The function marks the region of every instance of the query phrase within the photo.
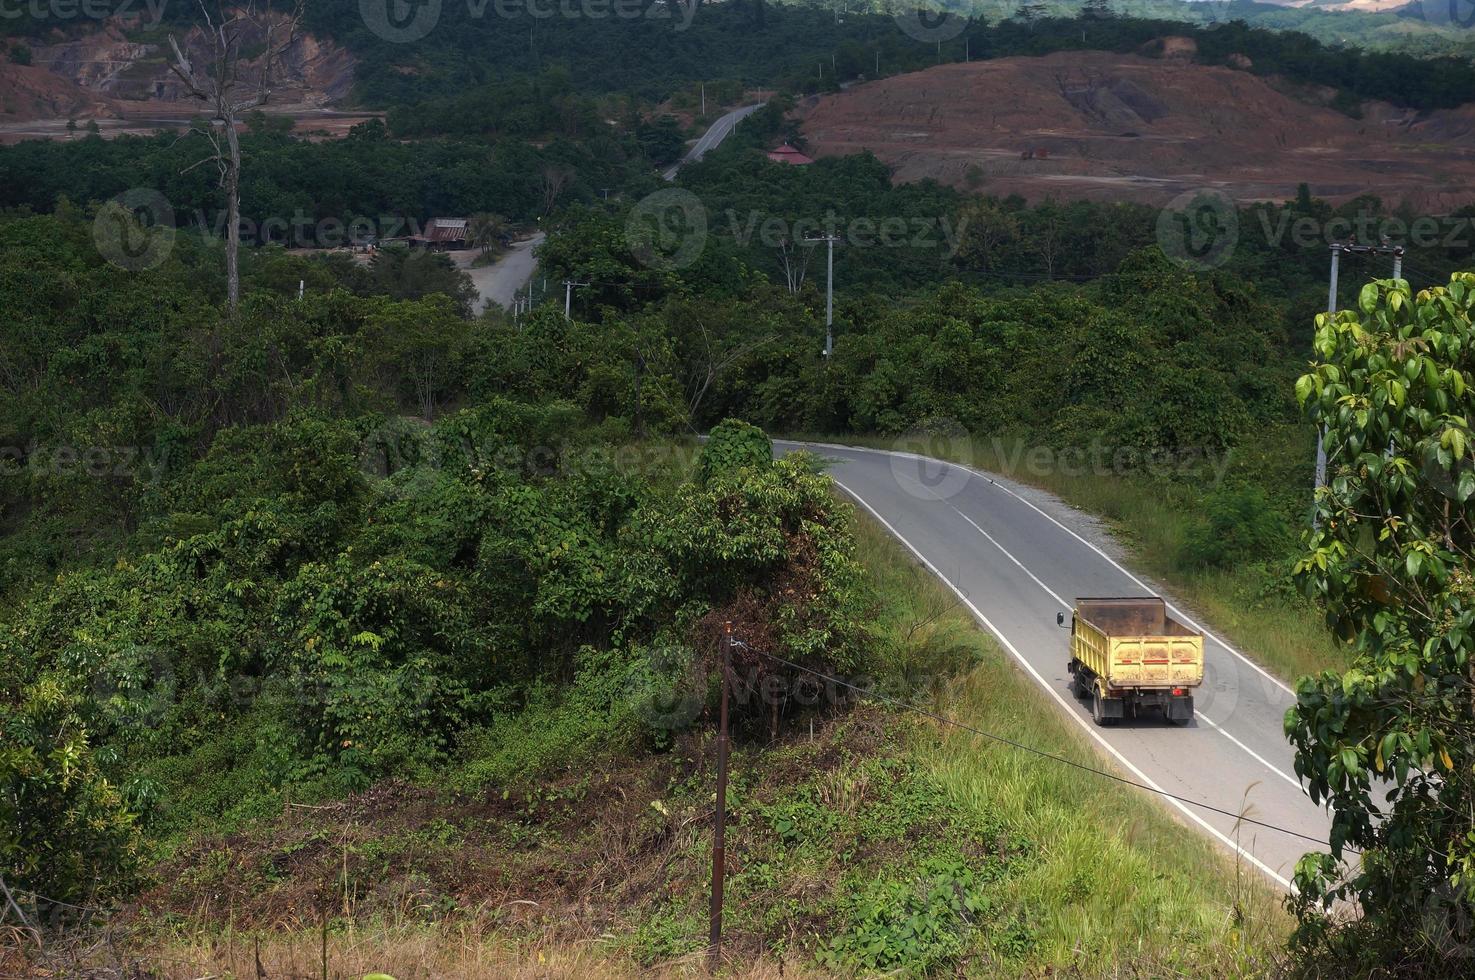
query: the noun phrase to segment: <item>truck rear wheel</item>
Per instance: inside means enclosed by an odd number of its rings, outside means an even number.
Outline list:
[[[1093,719],[1098,726],[1106,727],[1115,723],[1116,718],[1108,716],[1106,709],[1106,700],[1098,689],[1092,692],[1092,707]]]

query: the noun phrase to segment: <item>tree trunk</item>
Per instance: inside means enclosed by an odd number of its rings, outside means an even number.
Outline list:
[[[241,164],[240,146],[232,115],[228,112],[225,117],[226,136],[230,153],[226,177],[226,188],[228,200],[228,224],[226,246],[226,258],[228,301],[229,310],[233,315],[238,311],[240,289],[238,264],[240,243],[239,183]]]

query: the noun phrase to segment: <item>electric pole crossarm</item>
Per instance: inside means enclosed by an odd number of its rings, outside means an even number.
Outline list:
[[[592,284],[589,282],[579,282],[567,279],[562,282],[565,286],[565,315],[566,319],[571,319],[571,299],[573,287],[585,287]]]

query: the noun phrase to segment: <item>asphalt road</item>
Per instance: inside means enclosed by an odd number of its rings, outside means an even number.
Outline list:
[[[709,128],[696,142],[678,162],[666,170],[663,175],[666,180],[673,180],[682,165],[698,161],[708,152],[720,144],[734,129],[739,121],[761,108],[764,104],[760,103],[737,108],[716,119]]]
[[[1188,823],[1255,866],[1283,888],[1289,888],[1296,861],[1316,843],[1274,830],[1242,824],[1194,803],[1205,803],[1326,842],[1331,817],[1305,794],[1294,775],[1293,754],[1283,735],[1283,717],[1294,698],[1291,689],[1210,632],[1205,639],[1205,683],[1196,693],[1196,719],[1186,727],[1173,726],[1155,715],[1100,728],[1091,721],[1088,702],[1077,701],[1069,691],[1068,630],[1056,626],[1056,612],[1068,611],[1076,597],[1147,596],[1157,592],[1071,526],[1071,513],[1060,503],[972,470],[909,454],[776,441],[778,453],[805,447],[832,461],[829,472],[836,484],[908,547],[919,560],[943,580],[1044,691],[1047,701],[1076,721],[1123,775],[1192,803],[1157,797]],[[1200,625],[1176,607],[1173,616],[1188,625]]]

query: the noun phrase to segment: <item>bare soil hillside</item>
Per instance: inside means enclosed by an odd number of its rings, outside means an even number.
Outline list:
[[[1339,201],[1367,192],[1430,212],[1449,211],[1475,199],[1475,105],[1420,116],[1374,105],[1362,120],[1291,97],[1257,76],[1229,68],[1100,52],[1070,52],[1035,58],[1023,57],[950,65],[862,84],[801,106],[802,127],[810,149],[821,156],[870,150],[895,169],[898,181],[929,179],[997,195],[1128,200],[1159,203],[1191,189],[1216,188],[1241,201],[1287,199],[1305,181],[1317,196]]]
[[[32,65],[23,66],[0,60],[0,144],[31,138],[70,138],[67,121],[96,122],[104,136],[182,126],[202,108],[186,94],[170,67],[163,35],[139,35],[136,24],[117,17],[98,28],[64,37],[58,32],[46,43],[31,44]],[[374,114],[336,112],[331,106],[348,95],[353,83],[355,59],[344,47],[301,33],[284,52],[281,84],[276,85],[266,113],[291,117],[300,133],[335,136]],[[195,27],[179,37],[181,45],[196,63],[208,60],[206,37]],[[259,66],[246,60],[241,73],[249,82]]]

